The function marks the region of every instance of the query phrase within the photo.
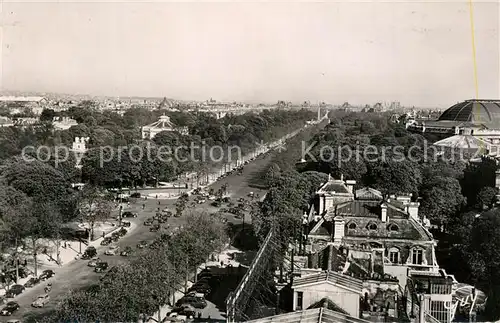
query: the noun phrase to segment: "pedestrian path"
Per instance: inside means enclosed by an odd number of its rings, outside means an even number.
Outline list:
[[[61,241],[59,251],[59,263],[57,260],[57,248],[55,248],[54,243],[48,240],[42,240],[40,244],[48,246],[46,252],[40,252],[37,257],[37,271],[38,277],[44,270],[49,269],[56,270],[57,268],[61,268],[78,259],[88,246],[87,244],[76,241]],[[102,235],[97,239],[93,241],[88,245],[94,247],[98,250],[103,248],[100,244],[105,237],[111,236],[111,234],[120,228],[119,226],[111,227],[111,226],[105,235]],[[31,278],[34,277],[34,273],[24,278],[20,278],[17,283],[23,285]],[[30,271],[34,272],[34,260],[32,256],[27,266]],[[131,226],[127,230],[129,233],[135,229],[137,225],[131,222]],[[5,295],[6,291],[5,289],[0,289],[0,296]]]

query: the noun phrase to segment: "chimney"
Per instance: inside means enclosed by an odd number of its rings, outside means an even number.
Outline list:
[[[408,205],[411,201],[411,195],[400,195],[402,196],[398,196],[397,195],[396,200],[401,202],[404,206]]]
[[[354,180],[347,180],[345,183],[349,192],[349,193],[354,194],[353,189],[354,191],[354,185],[355,187],[356,181]]]
[[[332,271],[334,255],[334,247],[333,245],[329,245],[328,248],[328,254],[327,267],[327,271]]]
[[[383,203],[382,205],[381,203],[381,221],[384,223],[388,221],[387,212],[387,204]]]
[[[410,202],[407,206],[407,211],[410,217],[417,221],[419,220],[418,211],[418,210],[420,203],[418,202]]]
[[[343,217],[339,216],[338,216],[334,218],[334,245],[339,247],[341,243],[345,233],[345,221]]]
[[[500,169],[498,170],[496,170],[496,174],[495,187],[498,189],[496,190],[500,190]]]

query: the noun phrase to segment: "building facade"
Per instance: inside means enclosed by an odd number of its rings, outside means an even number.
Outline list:
[[[164,131],[168,131],[173,132],[173,131],[178,132],[182,134],[188,134],[188,127],[178,127],[173,124],[168,116],[161,116],[158,121],[148,125],[142,127],[141,131],[142,135],[142,139],[152,139],[159,133]]]
[[[328,182],[324,184],[316,194],[315,211],[309,213],[309,226],[308,239],[311,243],[326,242],[331,242],[337,247],[341,247],[349,260],[364,269],[368,276],[380,276],[389,275],[397,278],[403,288],[406,283],[407,269],[426,271],[434,271],[438,269],[435,253],[435,242],[431,234],[425,226],[429,221],[420,218],[418,213],[419,203],[411,201],[411,196],[395,196],[384,199],[379,191],[369,188],[353,191],[354,181],[337,180],[330,178]]]

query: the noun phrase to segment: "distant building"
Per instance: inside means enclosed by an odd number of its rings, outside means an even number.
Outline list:
[[[143,126],[141,130],[143,139],[152,139],[159,133],[165,131],[178,132],[182,134],[188,134],[188,127],[178,127],[173,124],[168,116],[161,116],[159,120],[147,126]]]
[[[81,162],[82,159],[87,150],[87,145],[89,141],[90,137],[75,137],[74,142],[73,142],[71,151],[75,154],[76,161],[76,165],[77,169],[82,167]]]
[[[0,127],[7,127],[14,126],[14,122],[9,118],[8,117],[0,116]]]
[[[22,117],[21,118],[17,118],[15,121],[15,126],[18,127],[25,127],[32,126],[38,123],[39,121],[39,119],[38,118]]]
[[[16,109],[21,108],[30,108],[35,115],[40,115],[45,107],[48,103],[47,99],[43,97],[33,96],[0,96],[0,104]]]
[[[68,117],[54,117],[53,124],[54,129],[57,130],[66,130],[74,126],[78,125],[78,122],[75,120]]]
[[[476,145],[480,146],[486,154],[493,152],[494,155],[498,155],[500,150],[500,100],[467,100],[458,103],[443,112],[437,120],[421,119],[416,119],[408,120],[406,127],[409,131],[425,134],[430,134],[446,140],[435,144],[439,146],[451,148],[462,148],[466,149],[475,148]],[[446,141],[450,136],[452,139]]]

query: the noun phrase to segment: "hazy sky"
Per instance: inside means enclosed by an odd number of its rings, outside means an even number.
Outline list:
[[[114,2],[39,3],[3,2],[2,89],[121,96],[165,96],[177,99],[203,100],[212,97],[217,100],[274,101],[280,100],[340,103],[346,101],[357,104],[396,100],[406,105],[435,106],[449,106],[457,101],[475,97],[469,3],[452,0],[429,1],[354,2],[346,1],[323,3],[301,2],[164,3]],[[500,98],[499,5],[497,1],[475,2],[474,11],[479,92],[481,98]]]

